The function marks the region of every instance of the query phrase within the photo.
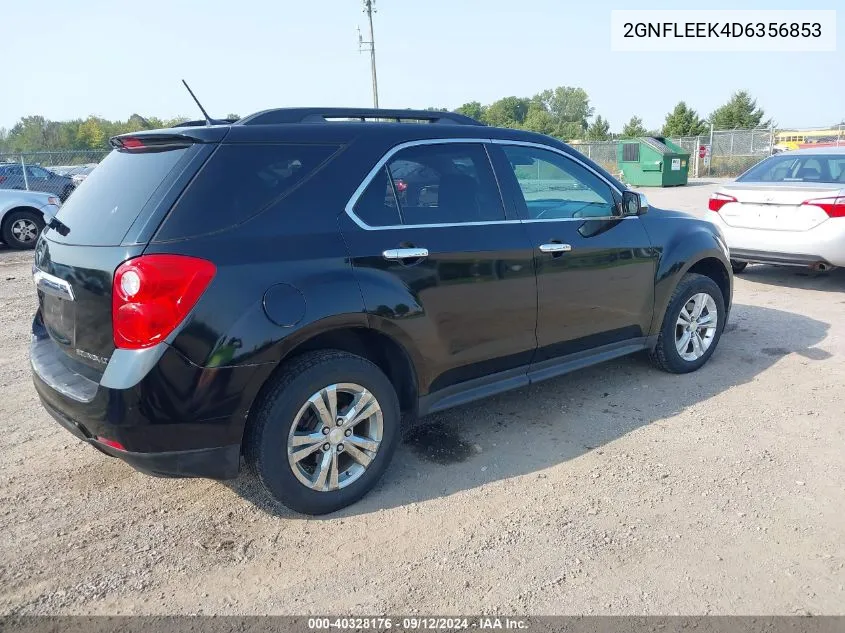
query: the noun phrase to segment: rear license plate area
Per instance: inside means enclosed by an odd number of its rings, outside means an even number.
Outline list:
[[[44,293],[42,301],[42,316],[44,324],[53,339],[60,344],[74,347],[75,339],[75,303]]]

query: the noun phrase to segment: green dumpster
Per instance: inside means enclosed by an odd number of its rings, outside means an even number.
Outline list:
[[[625,182],[634,186],[652,186],[661,187],[686,185],[688,180],[689,166],[689,154],[665,137],[643,137],[619,142],[617,159]]]

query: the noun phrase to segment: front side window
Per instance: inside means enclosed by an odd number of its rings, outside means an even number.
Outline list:
[[[533,219],[607,218],[619,215],[611,188],[606,182],[589,170],[576,162],[552,151],[528,147],[504,146],[503,150],[514,172],[525,203],[525,218]]]

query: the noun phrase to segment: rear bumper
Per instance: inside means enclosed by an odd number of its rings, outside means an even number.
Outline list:
[[[777,265],[811,267],[819,264],[823,264],[829,267],[835,267],[835,265],[819,255],[813,255],[794,253],[786,253],[759,251],[744,249],[731,249],[731,259],[742,262],[774,264]]]
[[[246,415],[257,389],[272,369],[262,365],[210,368],[197,367],[168,345],[155,364],[140,371],[128,366],[121,368],[121,377],[131,376],[137,381],[122,388],[106,387],[105,373],[99,381],[90,376],[75,376],[74,365],[68,365],[66,354],[40,332],[36,318],[31,346],[32,372],[34,385],[44,407],[57,422],[75,436],[107,454],[122,459],[140,471],[156,475],[224,479],[237,476]],[[96,439],[105,438],[126,448],[120,450]]]
[[[822,263],[835,267],[845,267],[845,218],[830,218],[812,229],[804,231],[783,231],[732,227],[723,220],[718,213],[710,213],[708,219],[719,227],[725,236],[733,260],[800,266],[811,266],[818,263]]]
[[[89,444],[103,453],[122,460],[140,472],[154,476],[167,477],[199,477],[215,479],[230,479],[236,477],[239,471],[240,453],[240,444],[226,446],[191,450],[147,453],[120,450],[97,441],[94,437],[89,436],[85,428],[53,407],[42,398],[42,404],[49,414],[63,427],[79,439]]]

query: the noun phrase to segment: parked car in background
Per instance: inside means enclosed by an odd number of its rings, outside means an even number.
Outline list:
[[[0,189],[0,236],[5,244],[11,248],[26,249],[33,249],[37,239],[44,227],[58,212],[60,205],[60,201],[57,196],[43,192]]]
[[[95,164],[91,165],[85,165],[72,168],[67,175],[69,175],[73,181],[75,186],[77,186],[87,178],[97,165]]]
[[[733,279],[724,239],[714,225],[681,212],[655,209],[592,161],[556,139],[526,131],[491,127],[452,112],[305,108],[266,110],[229,125],[202,125],[115,136],[112,151],[69,200],[36,245],[33,272],[39,300],[30,347],[34,384],[44,406],[60,425],[91,446],[147,472],[172,476],[235,477],[244,455],[247,466],[273,497],[296,511],[320,515],[350,505],[377,484],[399,444],[401,416],[432,413],[628,354],[646,351],[660,370],[679,374],[699,370],[714,353],[730,313]]]
[[[63,203],[73,191],[76,185],[71,177],[58,174],[46,168],[36,165],[22,165],[18,163],[0,163],[0,188],[37,191],[55,194]]]
[[[821,271],[845,265],[845,147],[822,147],[783,152],[762,161],[737,178],[735,182],[722,186],[709,199],[709,219],[719,227],[726,236],[734,273],[742,272],[749,263],[807,266]]]

